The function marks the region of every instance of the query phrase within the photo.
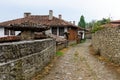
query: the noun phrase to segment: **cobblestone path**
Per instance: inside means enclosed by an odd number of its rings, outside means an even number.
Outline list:
[[[104,64],[104,63],[100,61],[96,58],[93,55],[89,54],[89,50],[90,40],[88,40],[84,43],[78,44],[78,45],[68,49],[68,51],[62,56],[57,60],[54,66],[51,70],[50,73],[41,79],[39,80],[120,80],[120,74],[116,74],[113,70],[108,69]]]

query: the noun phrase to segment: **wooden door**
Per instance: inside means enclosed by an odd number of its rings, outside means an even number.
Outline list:
[[[77,36],[77,30],[71,29],[67,31],[69,32],[69,39],[67,40],[73,41],[71,40],[76,40]]]

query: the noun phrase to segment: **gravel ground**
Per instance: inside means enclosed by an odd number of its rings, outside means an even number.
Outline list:
[[[66,53],[58,59],[57,60],[53,67],[52,68],[48,75],[47,75],[41,79],[38,80],[120,80],[120,74],[118,74],[114,71],[105,66],[104,62],[100,61],[96,58],[93,55],[89,54],[89,50],[90,40],[87,40],[85,43],[79,44],[73,47],[70,47]]]

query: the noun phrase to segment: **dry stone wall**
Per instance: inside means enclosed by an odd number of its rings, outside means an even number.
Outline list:
[[[95,48],[96,53],[97,53],[103,56],[111,61],[116,62],[114,63],[120,64],[120,27],[108,27],[106,28],[101,30],[96,32],[97,33],[92,34],[92,43],[94,50]]]
[[[0,44],[0,80],[31,80],[31,76],[32,77],[39,72],[40,72],[43,67],[44,67],[49,61],[50,63],[51,57],[52,59],[55,54],[56,50],[56,42],[54,40],[50,39],[42,39],[44,40],[39,40],[25,41],[9,43],[4,43]]]

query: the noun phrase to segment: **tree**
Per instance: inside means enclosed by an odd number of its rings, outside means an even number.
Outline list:
[[[110,18],[103,18],[102,20],[94,21],[93,21],[89,23],[88,22],[88,26],[92,28],[92,31],[93,33],[104,28],[102,25],[109,23],[110,23],[111,19],[110,21]]]
[[[84,21],[84,17],[83,14],[80,18],[80,20],[78,24],[78,26],[83,27],[81,28],[85,28],[86,24],[85,19]]]

